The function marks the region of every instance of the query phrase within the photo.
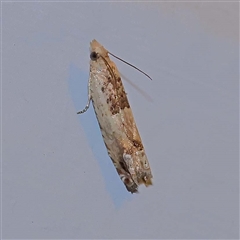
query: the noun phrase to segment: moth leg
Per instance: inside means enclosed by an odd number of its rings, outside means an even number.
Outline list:
[[[77,114],[81,114],[86,112],[88,109],[89,108],[91,99],[92,99],[90,91],[90,79],[89,77],[88,86],[88,100],[87,104],[84,109],[78,112],[77,113]]]

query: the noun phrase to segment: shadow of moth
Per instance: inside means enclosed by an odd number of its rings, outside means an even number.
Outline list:
[[[109,155],[121,179],[129,192],[133,193],[138,192],[138,186],[142,184],[146,186],[152,185],[152,175],[149,163],[136,125],[119,72],[114,62],[109,59],[109,54],[119,59],[119,58],[109,52],[94,39],[90,44],[90,72],[88,84],[88,102],[86,106],[83,110],[78,112],[78,114],[86,112],[92,100],[93,105],[102,135],[105,144]],[[135,68],[142,72],[142,71],[133,66]],[[124,61],[126,63],[132,66],[132,65]]]

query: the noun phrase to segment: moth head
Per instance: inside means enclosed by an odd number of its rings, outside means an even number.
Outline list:
[[[108,51],[99,43],[95,40],[92,40],[91,44],[90,42],[90,56],[91,60],[95,61],[97,60],[99,56],[106,57],[108,56]]]

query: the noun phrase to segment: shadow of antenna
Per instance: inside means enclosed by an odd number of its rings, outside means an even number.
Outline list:
[[[143,96],[144,96],[144,98],[150,102],[153,102],[153,100],[150,95],[149,95],[137,85],[135,84],[129,79],[122,74],[120,72],[121,77],[126,81],[135,89]]]

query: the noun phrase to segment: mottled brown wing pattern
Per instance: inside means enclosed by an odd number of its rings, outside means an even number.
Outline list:
[[[122,126],[126,135],[128,139],[126,146],[124,150],[125,154],[134,156],[134,155],[138,154],[132,162],[123,158],[124,162],[127,166],[128,170],[131,169],[135,169],[131,173],[132,178],[133,176],[134,181],[139,183],[143,183],[147,186],[152,184],[151,180],[152,176],[149,164],[147,159],[145,153],[141,138],[138,131],[132,112],[130,105],[128,101],[126,93],[119,73],[115,64],[110,59],[109,65],[112,66],[112,71],[114,74],[114,78],[113,76],[111,80],[116,81],[115,87],[116,85],[116,93],[119,104],[119,112],[122,122]]]
[[[109,58],[107,50],[95,40],[92,40],[90,47],[91,56],[90,67],[89,90],[89,101],[85,109],[78,113],[83,113],[88,109],[90,100],[92,100],[94,108],[106,147],[109,155],[121,179],[129,192],[137,192],[139,184],[144,184],[147,186],[152,184],[151,180],[152,176],[150,168],[144,149],[138,130],[136,126],[123,84],[116,66]]]
[[[120,109],[115,109],[115,111],[121,115],[123,125],[125,132],[129,139],[131,141],[137,145],[142,146],[141,139],[138,130],[136,126],[127,96],[127,95],[124,88],[120,75],[114,62],[112,62],[109,58],[109,64],[112,68],[112,72],[115,76],[111,77],[111,81],[115,82],[115,85],[113,82],[113,87],[116,86],[114,90],[115,96],[116,94],[116,99],[118,103],[118,108]]]

